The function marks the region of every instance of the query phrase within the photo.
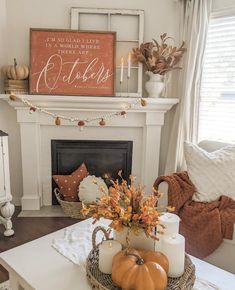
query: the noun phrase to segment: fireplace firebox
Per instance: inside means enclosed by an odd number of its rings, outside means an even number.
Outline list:
[[[67,175],[71,173],[83,163],[85,163],[90,174],[103,177],[105,174],[109,174],[114,179],[118,178],[117,172],[122,169],[123,177],[126,178],[131,174],[132,164],[133,141],[106,141],[74,140],[51,140],[52,164],[52,175]],[[52,202],[53,205],[58,204],[54,194],[52,194]],[[56,185],[54,181],[52,181],[52,193]]]

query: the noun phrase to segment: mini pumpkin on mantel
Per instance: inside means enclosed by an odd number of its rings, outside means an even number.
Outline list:
[[[27,65],[21,64],[23,65],[18,65],[16,60],[14,57],[14,65],[12,65],[4,66],[2,69],[3,74],[9,79],[12,80],[24,80],[28,78],[29,74],[29,68]]]
[[[120,287],[124,290],[147,290],[165,290],[167,287],[167,274],[169,269],[169,265],[168,260],[166,256],[159,252],[141,250],[127,249],[128,250],[121,251],[114,256],[112,264],[112,279],[115,284]]]

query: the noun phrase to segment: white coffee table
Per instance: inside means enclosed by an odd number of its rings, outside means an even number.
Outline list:
[[[9,271],[11,287],[14,290],[92,290],[87,280],[85,272],[57,252],[51,245],[54,238],[61,238],[64,234],[64,229],[58,231],[0,254],[0,264]],[[191,256],[193,262],[196,266],[196,273],[201,278],[207,280],[216,285],[222,290],[235,290],[235,275],[229,273]],[[89,227],[91,219],[81,222]],[[78,226],[80,224],[72,225],[71,227]]]

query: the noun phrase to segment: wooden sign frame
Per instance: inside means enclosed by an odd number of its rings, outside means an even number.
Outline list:
[[[116,37],[116,32],[71,30],[51,29],[40,29],[30,28],[30,79],[29,84],[30,94],[65,95],[109,96],[115,96],[115,72],[116,68],[115,63]]]

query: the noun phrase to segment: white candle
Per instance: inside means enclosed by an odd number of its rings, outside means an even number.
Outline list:
[[[165,213],[159,217],[160,224],[164,225],[165,227],[165,229],[164,229],[160,226],[158,226],[158,230],[163,230],[164,232],[164,234],[171,234],[178,233],[179,231],[179,226],[180,218],[175,214],[169,213]],[[159,234],[159,242],[158,240],[155,244],[155,251],[161,251],[161,245],[162,235]]]
[[[130,78],[131,72],[131,54],[129,51],[128,58],[128,73],[127,77]]]
[[[121,64],[120,77],[120,81],[122,84],[123,80],[124,66],[124,60],[122,56],[121,60]]]
[[[111,274],[112,272],[112,260],[115,255],[120,251],[122,250],[122,246],[121,243],[118,242],[113,240],[107,240],[102,242],[99,247],[99,270],[104,273],[107,274]]]
[[[185,252],[185,239],[182,235],[178,234],[167,234],[169,235],[164,235],[162,238],[162,245],[161,249],[162,253],[166,255],[168,259],[169,263],[169,271],[168,276],[171,277],[175,278],[176,277],[180,277],[184,272]]]
[[[164,232],[165,234],[178,233],[179,231],[179,226],[180,218],[175,214],[169,213],[165,213],[159,217],[160,223],[165,226]]]

